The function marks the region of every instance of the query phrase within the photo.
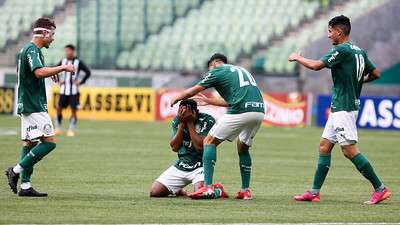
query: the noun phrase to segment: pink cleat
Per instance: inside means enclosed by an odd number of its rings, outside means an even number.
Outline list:
[[[381,192],[373,192],[373,193],[369,201],[364,202],[364,204],[372,205],[373,204],[377,204],[382,201],[387,199],[390,198],[391,194],[390,190],[389,189],[385,187],[383,191]]]
[[[306,191],[304,194],[300,195],[294,196],[294,200],[299,201],[307,201],[316,202],[320,202],[320,193],[316,194],[312,194],[310,191]]]
[[[214,199],[215,197],[214,187],[213,186],[209,187],[203,186],[203,187],[199,189],[200,190],[188,194],[188,198],[189,197],[193,199]]]
[[[239,191],[236,196],[235,198],[238,199],[248,200],[252,200],[252,193],[251,189],[247,188],[249,189],[247,189],[244,191]]]

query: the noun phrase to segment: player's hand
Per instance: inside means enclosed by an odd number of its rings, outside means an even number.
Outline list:
[[[183,118],[185,113],[186,113],[187,109],[186,110],[186,106],[182,106],[180,107],[179,108],[178,113],[178,117],[180,120],[181,122]]]
[[[58,74],[55,75],[50,78],[54,81],[52,82],[58,83],[59,82],[59,78]]]
[[[173,107],[179,100],[178,101],[177,97],[174,97],[171,101],[171,102],[170,106]]]
[[[204,106],[209,105],[208,98],[203,94],[200,93],[195,96],[191,98],[193,99],[193,100],[197,102],[198,106]]]
[[[301,57],[301,54],[297,53],[291,53],[288,58],[288,61],[293,62],[293,61],[297,61],[298,58]]]
[[[75,85],[79,86],[80,85],[80,81],[78,80],[76,80],[74,81]]]
[[[64,65],[64,71],[73,73],[74,71],[75,73],[75,67],[73,65],[69,64],[68,65]]]

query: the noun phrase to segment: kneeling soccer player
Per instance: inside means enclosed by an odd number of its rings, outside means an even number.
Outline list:
[[[172,124],[173,135],[170,144],[173,151],[178,153],[178,159],[176,163],[161,174],[152,185],[150,192],[150,197],[165,197],[171,195],[182,196],[186,196],[186,193],[183,188],[192,182],[196,191],[203,187],[204,178],[202,158],[203,152],[203,140],[215,123],[215,119],[210,115],[203,113],[198,113],[197,104],[194,100],[189,99],[180,102],[178,115],[173,119]],[[222,197],[228,197],[221,184],[215,184],[214,188],[218,190],[218,194],[215,198]]]

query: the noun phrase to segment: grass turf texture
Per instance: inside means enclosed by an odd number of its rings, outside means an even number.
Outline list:
[[[149,199],[148,194],[149,188],[154,179],[174,162],[176,156],[169,148],[170,129],[168,123],[116,122],[79,121],[77,137],[71,138],[63,136],[58,137],[56,150],[39,163],[34,172],[32,183],[38,190],[49,192],[49,198],[38,199],[20,198],[11,193],[3,174],[0,183],[0,223],[204,223],[284,222],[400,222],[399,167],[400,151],[399,146],[400,132],[359,131],[360,149],[368,156],[380,176],[393,192],[393,197],[388,201],[375,206],[367,206],[360,204],[370,197],[371,186],[357,171],[351,163],[343,157],[337,146],[333,153],[332,165],[322,192],[322,201],[318,203],[301,203],[292,201],[292,195],[301,193],[310,187],[317,158],[317,146],[322,130],[315,128],[280,129],[263,127],[259,132],[252,150],[253,162],[252,184],[254,201],[240,201],[233,199],[240,186],[240,178],[237,155],[233,143],[224,143],[218,150],[218,157],[215,176],[215,181],[221,181],[231,195],[231,199],[223,200],[198,201],[182,198]],[[19,157],[20,145],[18,137],[19,125],[19,118],[0,115],[0,164],[1,170],[14,164]]]

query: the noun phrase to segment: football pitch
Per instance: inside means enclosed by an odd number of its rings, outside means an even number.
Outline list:
[[[301,203],[292,201],[292,196],[310,188],[317,158],[317,147],[322,130],[318,128],[261,128],[255,140],[252,150],[253,162],[252,185],[254,201],[240,201],[233,198],[240,185],[240,176],[236,151],[234,143],[223,143],[219,149],[216,170],[213,180],[222,182],[231,198],[223,200],[195,200],[174,197],[159,199],[149,199],[148,194],[151,183],[176,160],[177,156],[170,149],[168,143],[171,133],[167,123],[121,122],[79,121],[76,137],[70,138],[63,136],[58,137],[56,149],[35,167],[32,183],[39,191],[49,192],[49,198],[19,198],[10,191],[3,173],[0,182],[0,223],[201,223],[279,223],[354,222],[400,222],[400,132],[359,131],[360,148],[367,156],[384,182],[392,191],[392,199],[375,206],[366,206],[361,203],[369,198],[372,190],[370,184],[360,175],[351,162],[344,158],[337,146],[334,151],[331,168],[322,191],[320,203]],[[16,163],[20,153],[19,130],[19,117],[0,116],[0,170]]]

